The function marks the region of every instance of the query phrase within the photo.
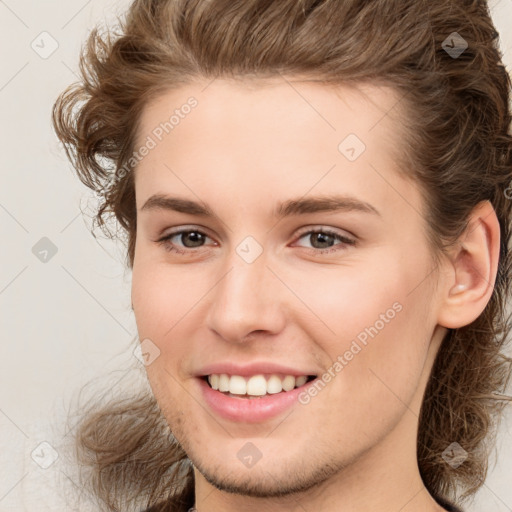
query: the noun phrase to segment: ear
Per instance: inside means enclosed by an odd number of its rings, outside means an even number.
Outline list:
[[[472,211],[467,228],[450,251],[445,262],[439,289],[442,294],[438,315],[438,324],[447,328],[455,329],[469,324],[477,318],[485,308],[492,294],[497,273],[500,245],[500,226],[493,207],[489,201],[485,201],[478,204]]]

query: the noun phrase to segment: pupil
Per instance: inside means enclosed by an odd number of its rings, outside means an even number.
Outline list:
[[[200,246],[200,245],[202,241],[202,236],[200,233],[191,231],[193,232],[191,232],[182,234],[182,242],[184,242],[188,236],[192,241],[192,245],[188,245],[184,243],[185,246],[190,247],[195,247]],[[193,240],[196,239],[195,241]]]
[[[318,248],[325,248],[330,247],[330,245],[319,247],[315,247],[316,240],[317,241],[319,237],[320,239],[320,244],[329,242],[333,240],[333,235],[331,235],[323,233],[317,233],[312,235],[313,239],[315,243],[312,243],[313,247]],[[327,242],[326,241],[327,238]]]

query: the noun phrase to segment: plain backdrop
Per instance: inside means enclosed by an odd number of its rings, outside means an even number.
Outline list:
[[[65,425],[66,411],[81,387],[92,379],[126,388],[144,370],[133,352],[137,340],[135,320],[130,308],[130,273],[124,268],[124,248],[105,239],[95,239],[89,232],[90,219],[80,212],[94,205],[94,198],[74,175],[50,124],[51,107],[58,94],[77,79],[79,49],[91,28],[99,22],[110,22],[129,5],[129,1],[78,0],[56,1],[0,0],[0,39],[2,58],[0,71],[1,153],[0,220],[1,240],[0,293],[1,340],[0,380],[0,512],[79,510],[73,504],[73,496],[80,488],[66,455],[66,447],[72,437],[73,423]],[[512,416],[509,412],[501,426],[497,447],[497,462],[493,462],[486,482],[467,512],[512,512]],[[501,35],[501,45],[507,69],[512,70],[512,0],[495,0],[490,3],[494,21]]]

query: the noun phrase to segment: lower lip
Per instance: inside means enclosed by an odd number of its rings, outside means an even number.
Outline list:
[[[298,397],[314,380],[307,383],[290,391],[267,395],[255,399],[231,397],[211,388],[207,382],[202,378],[198,378],[204,399],[211,409],[216,413],[226,419],[237,422],[254,423],[262,422],[278,415],[292,406],[293,404],[298,402]]]

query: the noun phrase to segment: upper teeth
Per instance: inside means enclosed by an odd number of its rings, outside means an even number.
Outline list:
[[[275,374],[270,375],[268,379],[262,374],[255,375],[248,378],[238,375],[216,374],[208,375],[208,381],[213,389],[223,392],[229,392],[233,394],[261,396],[268,393],[271,394],[278,393],[282,391],[289,391],[306,383],[308,376],[303,376],[296,377],[291,375],[287,375],[283,377]]]

